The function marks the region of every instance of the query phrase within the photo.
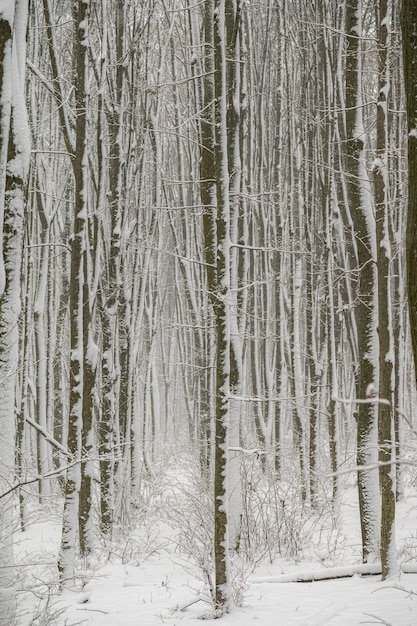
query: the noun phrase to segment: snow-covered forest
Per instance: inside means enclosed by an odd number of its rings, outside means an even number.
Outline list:
[[[252,623],[298,625],[415,624],[417,620],[417,398],[414,360],[417,356],[417,2],[411,0],[33,0],[0,0],[0,607],[1,626],[177,624],[219,618],[230,626]],[[319,604],[330,593],[336,601]]]

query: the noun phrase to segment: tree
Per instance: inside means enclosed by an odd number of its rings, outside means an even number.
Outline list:
[[[207,112],[202,124],[202,158],[200,170],[203,182],[202,199],[205,204],[204,231],[207,267],[207,279],[211,303],[213,308],[216,338],[214,434],[214,584],[214,599],[215,610],[219,617],[226,610],[231,600],[229,561],[230,538],[228,528],[228,471],[230,467],[228,463],[231,421],[231,391],[238,383],[238,364],[235,345],[232,340],[233,321],[231,281],[231,198],[230,194],[232,173],[237,177],[234,150],[238,150],[234,116],[238,114],[234,91],[235,71],[234,55],[239,29],[239,9],[232,0],[215,0],[214,4],[208,3],[205,15],[205,35],[207,48],[213,43],[213,58],[208,57],[209,68],[213,62],[214,77],[212,86],[210,79],[205,81],[205,104],[213,116],[210,121]],[[214,107],[212,110],[210,99],[212,93],[214,97]],[[209,127],[214,121],[214,137]],[[210,165],[209,154],[213,154],[213,166]],[[215,196],[213,183],[215,179]]]
[[[21,266],[25,201],[25,188],[28,172],[30,152],[30,141],[24,92],[26,59],[26,32],[28,16],[28,2],[23,0],[0,4],[0,215],[0,444],[1,448],[0,491],[14,479],[14,453],[16,393],[19,335],[18,327],[21,305],[20,272]],[[14,521],[12,501],[9,496],[0,500],[0,622],[6,625],[14,622],[14,591],[7,588],[13,578],[13,535]]]
[[[357,332],[357,350],[358,360],[355,365],[356,397],[360,401],[372,398],[377,391],[378,379],[377,360],[378,356],[375,307],[376,301],[376,279],[374,262],[376,257],[375,234],[375,223],[372,209],[370,188],[366,170],[364,149],[366,136],[363,121],[362,78],[362,0],[348,0],[346,7],[346,35],[347,49],[345,82],[346,88],[346,156],[348,183],[347,184],[349,207],[352,218],[354,233],[354,244],[356,251],[356,285],[355,316]],[[358,470],[358,486],[362,539],[363,558],[364,563],[378,551],[377,529],[379,524],[379,513],[376,509],[378,499],[378,484],[373,472]],[[357,407],[357,463],[360,468],[373,461],[373,451],[376,446],[376,405],[370,402],[360,402]]]
[[[407,273],[408,303],[410,330],[414,360],[415,377],[417,378],[417,79],[417,4],[412,0],[402,0],[401,21],[404,81],[405,85],[408,137],[408,203],[406,249]]]
[[[216,329],[216,371],[215,420],[214,439],[215,443],[214,458],[214,553],[215,577],[215,609],[222,613],[230,601],[230,581],[227,526],[227,444],[230,392],[231,341],[230,330],[230,208],[228,154],[227,111],[228,100],[227,45],[227,28],[230,24],[226,19],[226,0],[215,0],[213,17],[214,21],[213,37],[214,53],[214,117],[215,131],[214,154],[216,189],[216,231],[211,233],[211,247],[214,251],[216,274],[213,284],[209,286],[212,298]],[[231,0],[227,0],[227,8],[229,12],[232,5]]]
[[[125,343],[120,338],[126,326],[121,305],[123,297],[121,258],[121,242],[123,226],[122,201],[126,189],[123,183],[124,145],[123,122],[125,115],[124,108],[126,73],[122,60],[126,53],[125,47],[126,29],[126,3],[121,0],[117,0],[108,10],[114,12],[114,38],[105,29],[103,34],[104,50],[102,57],[109,55],[112,63],[107,63],[106,58],[102,58],[103,74],[101,78],[100,89],[102,93],[103,109],[107,114],[109,141],[109,148],[105,168],[109,183],[107,195],[99,190],[99,200],[107,197],[110,238],[106,237],[107,225],[101,224],[102,247],[104,252],[103,269],[100,273],[100,313],[102,336],[102,376],[103,380],[100,407],[99,433],[101,481],[101,529],[108,535],[111,529],[112,507],[112,489],[113,471],[112,451],[116,427],[120,418],[119,406],[126,416],[128,403],[126,396],[123,403],[118,402],[118,398],[126,384],[125,376],[121,376],[120,363],[123,353],[127,351]],[[102,151],[103,120],[100,120],[98,142]],[[113,41],[115,49],[111,57],[107,48]],[[106,189],[106,177],[100,177],[100,185]],[[115,77],[110,75],[109,66],[115,68]],[[105,89],[106,81],[111,87],[108,95]],[[125,417],[120,429],[125,434]],[[99,211],[106,210],[100,202]],[[107,24],[107,14],[102,21]]]
[[[68,469],[65,486],[65,498],[61,544],[58,566],[61,583],[74,577],[76,540],[78,528],[82,554],[87,557],[92,550],[93,541],[91,489],[92,481],[92,459],[88,457],[93,445],[92,422],[93,418],[92,391],[94,386],[96,353],[92,335],[92,305],[89,286],[90,275],[89,266],[88,195],[89,188],[87,146],[87,119],[89,88],[88,66],[89,0],[79,0],[74,6],[74,54],[76,78],[75,85],[75,153],[72,160],[75,186],[75,199],[71,248],[70,294],[70,388],[67,448],[76,462]]]
[[[391,264],[391,250],[389,220],[388,155],[388,112],[389,80],[387,54],[389,44],[388,31],[390,20],[390,4],[385,0],[380,0],[378,20],[378,90],[376,144],[377,155],[374,164],[374,187],[376,222],[378,291],[379,380],[378,429],[380,467],[379,472],[381,499],[381,530],[380,543],[382,579],[397,573],[394,523],[395,519],[395,474],[392,463],[395,458],[392,380],[394,349],[390,292]]]

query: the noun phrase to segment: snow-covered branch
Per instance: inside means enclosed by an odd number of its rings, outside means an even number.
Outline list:
[[[72,456],[66,448],[41,426],[29,417],[25,417],[25,421],[39,432],[51,445],[57,449],[62,453],[69,458],[72,458]]]
[[[21,487],[29,485],[40,481],[47,480],[58,477],[64,473],[69,469],[82,462],[84,460],[78,459],[64,466],[57,468],[46,473],[42,475],[37,475],[27,479],[19,481],[13,485],[6,491],[0,494],[0,499],[4,498]]]

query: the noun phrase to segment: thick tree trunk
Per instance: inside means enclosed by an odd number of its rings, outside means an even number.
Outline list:
[[[24,94],[26,47],[26,33],[28,14],[28,2],[24,0],[9,3],[9,8],[0,10],[0,239],[0,439],[1,459],[0,494],[15,480],[14,463],[16,390],[19,342],[18,325],[21,305],[20,276],[24,225],[25,189],[30,153],[29,132]],[[15,622],[15,594],[10,585],[14,574],[13,534],[14,528],[13,495],[0,499],[0,624],[6,626]]]
[[[361,17],[362,11],[361,0],[349,0],[346,9],[346,33],[347,47],[346,70],[346,119],[348,183],[347,188],[357,250],[357,287],[355,313],[357,330],[358,362],[356,366],[356,397],[360,399],[371,398],[378,388],[377,367],[377,346],[375,308],[375,292],[376,280],[374,264],[376,254],[375,245],[375,226],[364,158],[365,136],[362,115],[362,80]],[[378,477],[376,471],[358,471],[358,485],[363,557],[364,563],[378,552],[377,530],[380,514],[379,510]],[[376,406],[370,402],[357,405],[357,462],[359,466],[365,466],[374,461],[373,455],[376,445]]]
[[[14,377],[9,375],[10,366],[14,367],[13,361],[17,356],[17,337],[10,335],[9,319],[13,292],[10,294],[6,288],[6,263],[8,247],[4,231],[8,221],[6,210],[6,170],[7,166],[11,111],[12,47],[12,32],[14,15],[12,10],[12,15],[0,13],[0,89],[2,94],[8,94],[0,100],[0,269],[0,434],[0,441],[3,452],[2,459],[5,475],[0,477],[0,488],[3,493],[13,479],[14,456],[13,451],[15,434],[14,415]],[[15,614],[13,591],[9,586],[13,575],[14,557],[12,536],[10,530],[13,526],[13,501],[9,498],[3,498],[0,503],[0,614],[4,616],[0,623],[5,626],[13,622]],[[16,324],[12,321],[12,328],[17,328]],[[11,575],[6,566],[12,568]]]

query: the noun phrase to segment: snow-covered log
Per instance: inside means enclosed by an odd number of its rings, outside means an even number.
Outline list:
[[[264,577],[251,577],[248,581],[252,584],[275,583],[285,583],[308,582],[321,581],[330,580],[355,576],[372,576],[381,574],[381,563],[362,563],[356,565],[336,567],[292,573],[284,574],[276,576]],[[417,574],[417,564],[410,564],[406,563],[401,565],[401,572],[410,574]]]

